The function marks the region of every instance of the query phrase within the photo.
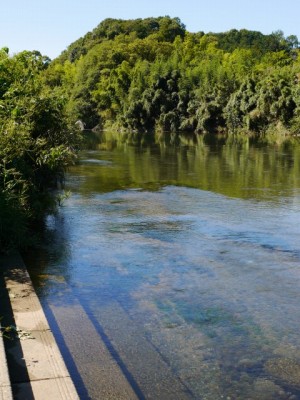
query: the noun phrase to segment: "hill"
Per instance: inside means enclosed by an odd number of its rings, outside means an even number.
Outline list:
[[[102,128],[115,126],[119,129],[150,131],[156,130],[169,131],[187,130],[200,132],[213,131],[246,131],[263,132],[271,128],[294,132],[299,126],[299,87],[298,78],[300,71],[298,41],[296,36],[285,37],[281,30],[268,35],[244,29],[220,33],[188,32],[179,18],[161,17],[131,20],[106,19],[93,30],[70,45],[45,71],[45,83],[52,88],[59,88],[68,99],[70,118],[74,121],[81,120],[87,129],[96,126]]]

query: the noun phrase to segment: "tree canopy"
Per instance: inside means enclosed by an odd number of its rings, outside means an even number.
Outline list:
[[[131,20],[107,19],[100,23],[95,29],[73,43],[50,65],[45,74],[45,83],[52,88],[59,87],[68,98],[68,108],[72,120],[81,120],[87,129],[97,126],[102,128],[114,126],[121,129],[151,131],[156,129],[165,130],[189,130],[199,132],[219,130],[225,131],[248,130],[259,132],[267,129],[272,125],[290,131],[298,130],[299,121],[299,84],[298,79],[300,71],[298,41],[294,35],[285,38],[283,32],[279,31],[266,35],[256,31],[234,29],[223,33],[188,32],[179,18],[162,17]]]

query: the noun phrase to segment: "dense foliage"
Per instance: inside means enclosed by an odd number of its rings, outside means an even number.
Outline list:
[[[79,135],[74,132],[76,122],[87,128],[104,128],[111,127],[131,131],[185,131],[202,132],[213,131],[298,133],[300,126],[300,61],[297,36],[284,37],[281,30],[266,36],[259,32],[244,30],[221,33],[189,33],[178,18],[161,17],[132,20],[107,19],[92,31],[69,46],[57,59],[52,62],[38,52],[25,51],[10,57],[6,48],[0,51],[0,251],[21,244],[29,237],[30,225],[41,218],[55,203],[56,198],[52,191],[63,178],[66,166],[73,160]]]
[[[52,88],[60,88],[69,99],[68,108],[73,121],[81,120],[87,128],[112,126],[130,130],[194,131],[198,132],[213,131],[248,131],[261,132],[272,128],[282,132],[297,131],[299,127],[300,97],[299,83],[300,63],[297,37],[292,35],[286,38],[280,30],[267,36],[257,31],[237,30],[217,34],[189,33],[178,18],[161,17],[126,21],[111,19],[105,20],[96,28],[75,42],[54,61],[46,72],[46,83]]]
[[[48,190],[55,187],[62,178],[65,167],[73,158],[75,153],[73,147],[77,140],[76,135],[70,134],[65,113],[65,102],[61,95],[47,88],[43,82],[42,75],[47,68],[50,60],[38,53],[25,51],[12,57],[8,55],[7,48],[0,50],[0,205],[0,252],[13,247],[19,247],[29,240],[31,235],[30,225],[42,217],[45,211],[49,210],[55,204],[55,196]]]

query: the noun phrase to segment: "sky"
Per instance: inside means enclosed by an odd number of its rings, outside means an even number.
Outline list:
[[[105,18],[131,19],[164,16],[179,17],[189,32],[223,32],[233,29],[243,29],[256,30],[268,35],[277,30],[282,30],[286,36],[293,34],[300,38],[300,0],[167,0],[28,0],[2,0],[0,7],[1,16],[0,31],[0,48],[7,46],[12,54],[25,50],[37,50],[51,58],[57,57],[71,43],[95,28]]]

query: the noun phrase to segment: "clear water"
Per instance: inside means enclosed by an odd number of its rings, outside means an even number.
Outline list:
[[[82,153],[80,163],[69,171],[65,187],[72,193],[55,216],[48,216],[45,238],[39,249],[26,256],[28,268],[73,378],[82,399],[285,399],[300,399],[300,147],[297,143],[273,144],[259,144],[248,141],[216,140],[178,136],[148,141],[144,139],[105,134],[100,137],[90,137],[89,149]]]

